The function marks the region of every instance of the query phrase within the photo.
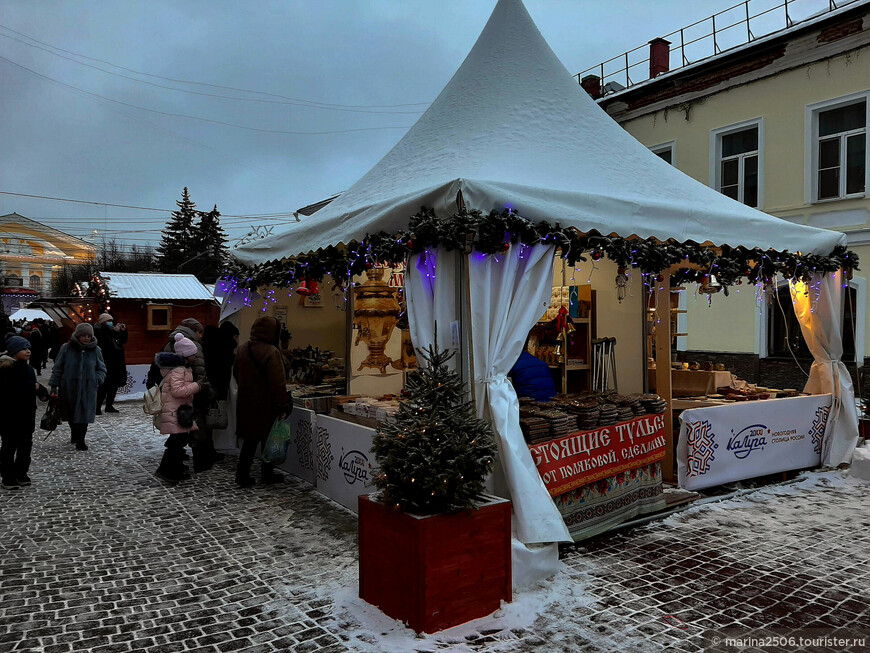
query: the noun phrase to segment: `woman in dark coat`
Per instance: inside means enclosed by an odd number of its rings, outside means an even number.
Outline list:
[[[88,450],[85,440],[88,424],[94,422],[95,418],[97,391],[106,378],[106,369],[101,352],[95,340],[93,327],[87,323],[80,323],[76,328],[68,343],[62,345],[55,362],[50,379],[51,392],[59,396],[62,417],[69,422],[72,443],[80,450]]]
[[[96,415],[102,414],[103,403],[105,402],[105,413],[111,413],[119,412],[113,405],[119,387],[126,385],[127,377],[124,347],[128,339],[128,333],[124,324],[115,325],[113,316],[107,313],[102,313],[98,319],[98,324],[95,330],[95,336],[103,357],[107,370],[105,381],[100,387],[97,394],[97,400]]]
[[[228,394],[238,340],[239,330],[229,322],[224,322],[218,327],[207,325],[203,332],[202,345],[205,362],[206,376],[218,400],[226,400]]]
[[[258,446],[264,445],[275,419],[289,414],[292,408],[287,399],[283,361],[278,346],[281,322],[270,316],[261,316],[252,325],[249,341],[239,346],[232,372],[238,382],[237,419],[236,435],[243,440],[236,475],[236,483],[242,487],[251,486],[254,482],[250,475],[250,469]],[[274,470],[274,466],[263,462],[261,470],[261,481],[265,484],[279,482],[284,478]]]
[[[36,375],[40,375],[44,364],[45,352],[45,345],[42,334],[37,323],[33,322],[30,326],[27,336],[30,342],[31,356],[29,363],[30,367],[34,369]]]

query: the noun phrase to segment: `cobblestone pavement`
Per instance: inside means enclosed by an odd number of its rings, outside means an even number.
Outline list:
[[[89,452],[75,451],[65,425],[46,440],[37,432],[31,487],[0,493],[0,650],[60,653],[276,651],[615,651],[702,650],[702,630],[724,626],[785,628],[861,626],[870,632],[870,568],[865,561],[870,545],[870,514],[864,498],[870,486],[843,479],[842,473],[813,474],[796,485],[763,490],[713,506],[699,506],[670,518],[562,550],[564,569],[555,580],[520,596],[493,616],[443,633],[420,638],[356,599],[356,517],[299,482],[236,489],[231,458],[175,487],[167,486],[152,475],[163,449],[163,438],[152,432],[138,403],[125,403],[119,415],[102,415],[88,432]]]

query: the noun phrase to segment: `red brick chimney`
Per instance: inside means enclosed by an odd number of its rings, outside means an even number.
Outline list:
[[[649,42],[650,48],[650,59],[649,57],[650,71],[649,76],[652,78],[669,71],[670,42],[662,38],[656,38]]]
[[[593,99],[597,99],[601,97],[601,90],[600,79],[597,75],[591,74],[584,77],[580,80],[580,85]]]

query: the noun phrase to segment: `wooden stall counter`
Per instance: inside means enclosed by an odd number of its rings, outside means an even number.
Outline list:
[[[672,392],[674,397],[700,396],[717,393],[717,388],[731,385],[734,377],[730,371],[679,370],[672,370]],[[650,392],[656,392],[656,369],[648,369],[648,375]]]

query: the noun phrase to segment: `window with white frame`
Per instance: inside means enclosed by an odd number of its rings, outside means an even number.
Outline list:
[[[649,148],[654,154],[670,165],[675,165],[674,158],[674,141],[656,146],[654,146]]]
[[[811,108],[812,150],[812,201],[833,200],[864,196],[866,191],[868,160],[867,142],[868,102],[866,95],[854,97]]]
[[[754,121],[712,131],[713,166],[712,185],[721,193],[751,207],[759,207],[760,167],[761,121]]]

